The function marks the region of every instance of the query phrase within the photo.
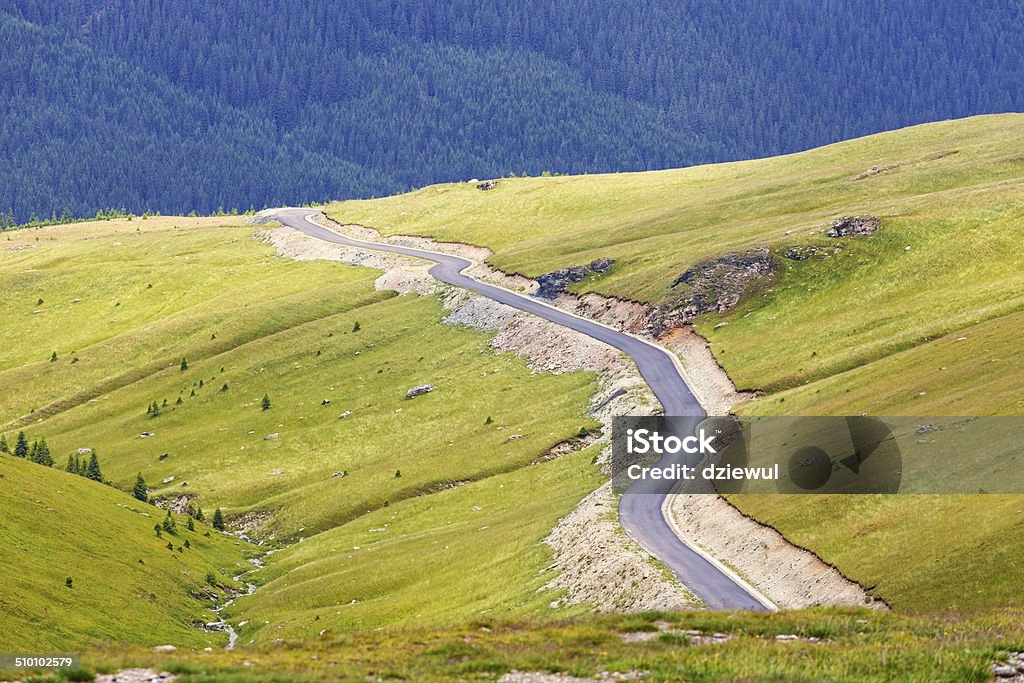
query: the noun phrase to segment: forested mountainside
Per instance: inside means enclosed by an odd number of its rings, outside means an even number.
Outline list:
[[[57,214],[88,215],[107,207],[182,213],[385,194],[433,182],[522,173],[639,170],[778,154],[923,121],[1024,108],[1024,11],[1020,2],[943,0],[788,2],[669,0],[623,3],[606,0],[525,0],[516,3],[410,0],[193,0],[173,3],[162,0],[5,0],[0,5],[0,210],[4,224]]]

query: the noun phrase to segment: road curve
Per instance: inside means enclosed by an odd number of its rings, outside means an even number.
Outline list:
[[[533,314],[591,337],[620,350],[632,358],[642,376],[661,403],[666,415],[703,417],[706,413],[681,376],[674,356],[661,347],[599,323],[571,314],[532,297],[479,281],[462,273],[474,263],[458,256],[397,245],[357,240],[323,227],[311,219],[319,213],[308,209],[284,208],[272,212],[276,220],[309,236],[330,243],[420,258],[434,263],[428,273],[442,282],[472,291],[519,310]],[[666,566],[711,609],[734,609],[764,611],[768,608],[727,570],[682,542],[669,525],[661,509],[671,491],[663,486],[640,495],[627,494],[620,497],[619,521],[629,535]]]

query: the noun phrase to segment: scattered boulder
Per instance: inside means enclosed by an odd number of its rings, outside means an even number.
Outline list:
[[[159,652],[172,652],[177,650],[176,646],[172,645],[158,645],[153,648],[154,651]]]
[[[878,231],[881,227],[880,218],[869,215],[861,215],[859,216],[848,216],[839,218],[832,221],[830,229],[826,231],[826,236],[834,238],[864,236],[870,235]]]
[[[149,438],[155,435],[151,432],[142,432],[140,435],[141,438]]]
[[[432,384],[423,384],[411,388],[407,391],[406,398],[411,399],[424,394],[431,392],[434,388]]]
[[[174,476],[165,477],[162,481],[163,484],[168,484],[174,481],[175,477]]]
[[[754,283],[773,274],[778,268],[778,264],[771,257],[766,246],[747,251],[743,254],[730,253],[714,260],[695,265],[683,273],[672,284],[673,288],[685,286],[686,290],[679,305],[685,318],[689,319],[710,312],[723,312],[735,306]]]
[[[271,433],[262,438],[264,439],[262,440],[270,440],[275,439],[279,437],[279,433]]]
[[[339,414],[339,418],[345,418],[351,415],[353,411],[349,410],[347,410],[340,415]]]
[[[477,190],[486,191],[494,189],[498,185],[499,181],[495,179],[483,181],[476,185]]]
[[[592,261],[589,266],[592,271],[598,273],[606,273],[611,267],[615,263],[615,259],[605,258],[599,258]]]
[[[326,406],[330,405],[330,400],[328,399],[323,399],[321,403],[321,406]]]
[[[92,453],[92,449],[90,448],[78,448],[77,450],[77,454],[80,455],[88,455]]]
[[[158,460],[162,461],[168,458],[169,457],[169,453],[163,453],[158,456]]]
[[[332,474],[332,478],[336,478],[343,477],[347,475],[347,471],[337,471]]]

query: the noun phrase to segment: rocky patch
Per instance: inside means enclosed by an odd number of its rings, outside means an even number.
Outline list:
[[[596,681],[631,681],[640,680],[646,677],[645,673],[637,671],[619,672],[602,671],[589,678],[583,678],[563,673],[535,672],[528,672],[513,670],[501,676],[497,683],[592,683]]]
[[[476,186],[477,190],[486,191],[494,189],[499,183],[499,181],[495,179],[493,180],[488,180],[478,183]]]
[[[879,166],[873,166],[865,171],[849,179],[852,181],[857,181],[865,179],[896,168],[900,168],[900,164],[896,163]]]
[[[825,259],[837,254],[841,251],[840,247],[814,245],[796,245],[796,246],[783,247],[782,254],[785,258],[796,261],[802,261],[814,258],[819,259]]]
[[[135,668],[122,670],[113,674],[101,675],[96,677],[96,683],[170,683],[176,680],[177,677],[167,672],[160,672],[150,669]]]
[[[682,287],[685,292],[678,307],[685,318],[690,319],[709,312],[723,312],[735,306],[749,289],[757,282],[773,274],[779,267],[770,255],[767,247],[759,247],[743,253],[729,253],[717,259],[698,264],[688,269],[674,281],[671,288]]]
[[[581,281],[592,273],[603,274],[609,271],[615,261],[608,258],[599,258],[586,265],[577,265],[544,274],[537,278],[539,286],[534,296],[546,299],[553,300],[566,291],[569,286]]]
[[[1018,683],[1024,680],[1024,652],[1012,652],[1005,660],[997,662],[992,665],[992,673],[998,681],[1004,681],[1007,683]]]
[[[879,230],[881,226],[880,219],[877,217],[869,215],[861,215],[859,216],[847,216],[836,219],[831,222],[831,227],[826,231],[826,235],[833,238],[854,237],[871,235]]]
[[[182,495],[167,497],[157,497],[154,501],[157,507],[164,509],[168,509],[177,514],[185,514],[190,506],[197,498],[197,494],[182,494]]]

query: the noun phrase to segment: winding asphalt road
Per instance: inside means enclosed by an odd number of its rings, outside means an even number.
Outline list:
[[[499,302],[585,334],[620,350],[632,358],[643,377],[663,406],[665,415],[703,418],[706,413],[681,376],[675,357],[661,347],[593,321],[579,317],[534,298],[479,281],[462,273],[474,263],[466,259],[452,255],[390,244],[356,240],[323,227],[311,219],[319,213],[308,209],[285,208],[272,212],[276,220],[311,237],[335,244],[420,258],[435,263],[428,272],[437,279],[451,285],[470,290]],[[672,489],[672,482],[651,482],[640,492],[631,490],[620,498],[619,517],[622,526],[631,537],[666,566],[711,609],[734,609],[765,611],[768,607],[724,568],[682,542],[669,525],[661,509]]]

